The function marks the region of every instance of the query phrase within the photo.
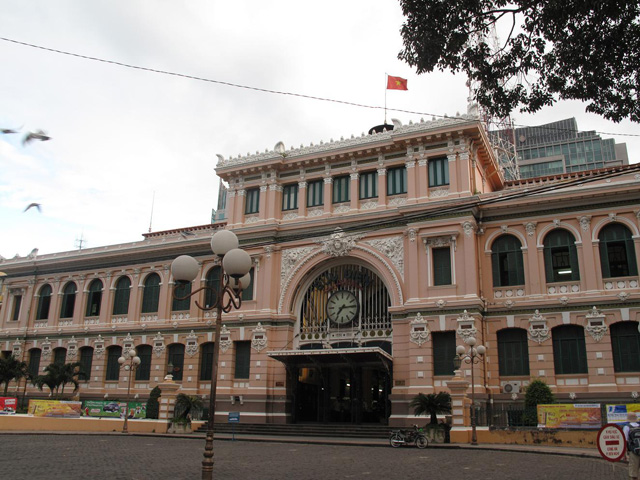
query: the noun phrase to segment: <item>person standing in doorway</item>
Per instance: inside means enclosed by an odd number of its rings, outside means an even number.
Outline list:
[[[639,479],[638,478],[640,467],[640,425],[638,422],[638,415],[634,412],[629,412],[627,415],[627,424],[624,426],[623,431],[627,444],[627,450],[629,465],[629,478],[635,480]]]

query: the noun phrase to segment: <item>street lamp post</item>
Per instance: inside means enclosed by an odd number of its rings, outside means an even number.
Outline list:
[[[472,404],[471,409],[471,424],[472,432],[471,445],[477,445],[476,421],[475,400],[475,390],[474,369],[474,365],[482,361],[482,358],[486,352],[486,347],[482,345],[476,345],[477,341],[474,337],[470,337],[465,340],[465,343],[469,346],[468,350],[463,344],[456,347],[456,352],[457,356],[454,359],[454,365],[458,371],[463,361],[471,365],[471,400]]]
[[[132,376],[134,375],[137,368],[141,364],[141,359],[137,355],[135,349],[131,348],[126,354],[118,358],[118,362],[123,369],[129,373],[128,377],[127,396],[123,428],[122,433],[128,433],[128,418],[129,410],[130,392]]]
[[[174,298],[181,300],[191,297],[203,290],[207,291],[215,297],[211,305],[201,305],[195,300],[196,307],[204,311],[216,310],[216,323],[212,365],[212,374],[209,405],[209,414],[202,467],[202,480],[209,480],[213,478],[213,437],[218,370],[220,334],[222,326],[222,314],[241,307],[242,300],[241,296],[242,288],[249,285],[251,278],[249,273],[251,266],[251,259],[248,253],[238,248],[239,244],[237,237],[234,233],[228,230],[218,230],[211,239],[211,248],[213,252],[219,259],[221,264],[219,280],[216,288],[205,286],[183,297],[179,296],[177,292],[181,285],[187,284],[195,279],[199,270],[198,262],[192,257],[185,255],[180,256],[172,262],[171,271],[176,284],[173,294]]]

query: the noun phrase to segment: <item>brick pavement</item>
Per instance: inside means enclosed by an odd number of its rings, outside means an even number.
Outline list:
[[[351,479],[384,480],[425,478],[431,480],[540,480],[581,479],[616,480],[626,478],[626,465],[609,463],[599,459],[488,450],[450,449],[433,448],[429,449],[328,445],[217,440],[214,446],[215,455],[214,478],[228,480],[252,479],[265,480],[322,480]],[[200,465],[204,443],[202,438],[174,438],[157,436],[13,434],[0,436],[0,475],[4,478],[32,480],[47,479],[145,480],[180,479],[196,479],[200,477]]]

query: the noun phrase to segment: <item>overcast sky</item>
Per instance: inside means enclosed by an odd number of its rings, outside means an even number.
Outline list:
[[[269,149],[282,140],[288,148],[358,134],[384,121],[384,111],[266,93],[141,71],[63,55],[0,41],[0,128],[44,129],[53,140],[22,145],[18,135],[0,135],[0,255],[9,258],[39,248],[39,254],[73,250],[82,234],[87,248],[139,240],[149,227],[153,194],[155,198],[152,228],[156,231],[210,223],[211,209],[216,207],[218,181],[214,171],[217,153],[226,157]],[[402,45],[399,31],[403,20],[398,2],[388,0],[262,1],[175,0],[85,1],[0,0],[0,36],[63,51],[237,84],[379,106],[384,106],[386,73],[407,78],[409,91],[389,91],[387,98],[388,107],[440,115],[466,111],[467,93],[464,76],[439,73],[418,76],[396,57]],[[575,115],[581,130],[639,134],[638,125],[630,122],[615,124],[585,113],[583,105],[572,101],[534,115],[513,114],[517,124],[535,125]],[[640,138],[605,135],[627,144],[632,164],[640,161]],[[389,111],[388,120],[419,121],[421,116]],[[30,202],[42,203],[42,211],[22,211]]]

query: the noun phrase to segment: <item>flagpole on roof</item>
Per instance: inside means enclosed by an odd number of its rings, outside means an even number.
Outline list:
[[[385,94],[384,113],[384,124],[388,123],[387,122],[387,87],[388,79],[388,75],[385,71]]]

